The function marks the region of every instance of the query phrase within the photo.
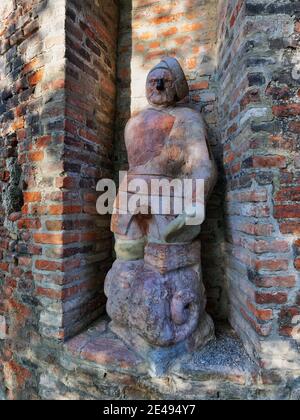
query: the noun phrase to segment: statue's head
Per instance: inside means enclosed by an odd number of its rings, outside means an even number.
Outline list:
[[[151,105],[165,107],[172,105],[182,100],[188,95],[189,91],[188,85],[182,68],[178,61],[174,58],[166,57],[148,73],[146,87],[146,93],[148,101]]]

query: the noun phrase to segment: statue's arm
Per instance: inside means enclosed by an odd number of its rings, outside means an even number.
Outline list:
[[[185,145],[185,159],[184,172],[188,178],[189,177],[195,180],[199,179],[204,180],[205,186],[205,202],[212,191],[216,183],[217,177],[217,173],[216,164],[208,144],[208,134],[202,117],[198,114],[194,114],[187,125],[187,135]]]
[[[179,216],[166,227],[164,234],[164,239],[168,242],[170,238],[180,231],[186,226],[199,226],[205,221],[205,211],[207,200],[216,183],[217,177],[217,172],[216,165],[208,144],[206,126],[200,114],[193,113],[193,115],[184,122],[185,128],[185,163],[183,169],[183,177],[187,179],[198,180],[204,180],[204,189],[203,194],[198,195],[195,187],[193,191],[193,198],[185,209],[183,214]]]

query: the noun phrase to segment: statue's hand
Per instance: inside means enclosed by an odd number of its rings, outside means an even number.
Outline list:
[[[197,204],[197,206],[193,205],[188,208],[186,208],[184,213],[180,215],[174,220],[167,225],[162,235],[163,240],[166,242],[171,242],[174,237],[185,229],[185,227],[193,227],[201,226],[205,219],[205,206],[202,204]]]
[[[197,203],[192,205],[185,209],[184,215],[185,214],[186,215],[185,224],[188,226],[201,226],[203,223],[205,219],[205,205],[199,202]]]
[[[183,212],[183,214],[178,216],[178,217],[168,224],[162,234],[162,237],[165,242],[170,242],[170,240],[175,234],[179,232],[184,228],[186,220],[186,216]]]

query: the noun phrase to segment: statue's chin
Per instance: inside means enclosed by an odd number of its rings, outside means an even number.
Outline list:
[[[166,107],[170,106],[174,104],[174,102],[170,102],[165,100],[156,100],[150,99],[152,100],[149,100],[150,105],[152,105],[158,107]]]
[[[166,93],[160,94],[160,95],[156,93],[153,94],[148,96],[148,101],[150,104],[151,105],[159,107],[167,107],[172,105],[176,102],[174,99],[173,95],[167,95]]]

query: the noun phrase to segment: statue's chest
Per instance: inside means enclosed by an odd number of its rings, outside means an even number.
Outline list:
[[[175,122],[175,117],[166,113],[155,111],[149,111],[140,118],[134,126],[129,134],[130,137],[128,147],[128,157],[131,165],[138,166],[145,164],[161,154],[163,150],[170,142],[170,134]]]

